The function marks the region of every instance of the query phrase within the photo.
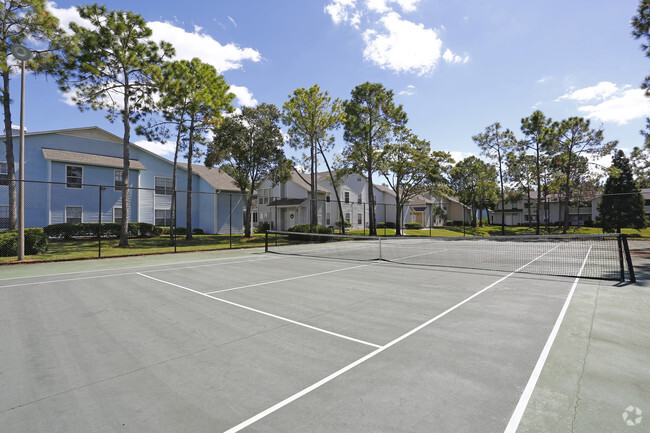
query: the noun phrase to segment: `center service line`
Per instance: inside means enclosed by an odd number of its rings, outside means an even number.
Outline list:
[[[249,307],[233,302],[210,295],[173,283],[156,278],[140,273],[137,274],[141,276],[155,281],[176,287],[208,298],[234,306],[281,320],[290,323],[316,331],[351,341],[376,348],[380,347],[379,345],[351,337],[340,334],[320,328],[300,322],[280,316],[260,310]]]
[[[511,276],[555,249],[560,245],[558,245],[527,263],[516,270],[503,277],[441,313],[408,332],[361,358],[333,373],[321,380],[276,404],[224,432],[225,433],[236,433],[254,423],[298,399],[347,372],[357,366],[372,358],[424,328],[455,310]]]

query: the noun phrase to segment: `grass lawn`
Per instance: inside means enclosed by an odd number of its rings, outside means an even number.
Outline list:
[[[91,259],[100,257],[97,239],[72,239],[70,240],[50,240],[47,252],[42,254],[26,256],[25,262],[36,262],[66,260]],[[125,248],[118,247],[119,239],[102,239],[101,246],[101,257],[115,257],[135,255],[143,255],[167,253],[174,253],[174,247],[169,245],[169,236],[160,236],[149,238],[129,238],[129,247]],[[177,237],[176,251],[181,252],[227,249],[231,247],[231,241],[229,235],[194,235],[192,240],[187,240],[182,236]],[[245,238],[241,235],[232,235],[232,248],[264,247],[264,234],[255,234],[250,238]],[[17,263],[16,257],[0,257],[0,264]]]

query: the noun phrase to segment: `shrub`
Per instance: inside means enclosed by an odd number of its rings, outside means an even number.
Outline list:
[[[270,223],[266,222],[261,222],[263,223],[259,223],[255,228],[254,226],[254,232],[257,233],[265,233],[270,230]]]
[[[404,224],[405,229],[420,229],[422,228],[422,224],[418,222],[408,222]]]
[[[335,222],[336,227],[339,228],[341,227],[341,221],[339,220]],[[349,221],[345,221],[345,226],[346,228],[351,227],[351,223]]]
[[[187,228],[185,227],[178,227],[174,228],[174,234],[177,236],[183,236],[187,234]]]
[[[25,230],[25,238],[24,251],[26,255],[33,255],[47,251],[48,245],[48,241],[47,236],[42,228],[29,228]],[[11,230],[0,233],[0,256],[7,257],[17,255],[18,247],[18,230]]]
[[[313,226],[309,224],[300,224],[291,227],[287,230],[290,232],[297,233],[305,233],[328,234],[332,234],[333,230],[327,227],[321,225],[317,225]],[[289,240],[314,241],[325,241],[328,239],[326,238],[314,236],[314,237],[305,236],[289,236]]]
[[[193,234],[198,235],[203,235],[204,233],[203,229],[199,228],[194,228],[192,231]]]
[[[392,229],[396,228],[396,224],[393,222],[378,222],[377,224],[377,228],[382,229],[386,228],[391,229]]]
[[[99,232],[99,223],[61,223],[47,226],[42,229],[47,237],[56,238],[70,239],[74,237],[97,237]],[[129,223],[128,234],[129,237],[151,237],[159,233],[153,225],[148,223]],[[102,237],[119,237],[121,229],[121,223],[102,223],[101,227]]]

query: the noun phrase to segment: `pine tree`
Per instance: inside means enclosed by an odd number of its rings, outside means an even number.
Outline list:
[[[634,182],[630,162],[622,150],[618,150],[613,157],[611,173],[606,182],[603,197],[598,206],[601,224],[604,230],[608,232],[615,230],[620,233],[622,227],[632,227],[636,229],[640,229],[645,228],[647,224],[645,216],[644,204],[644,200]]]

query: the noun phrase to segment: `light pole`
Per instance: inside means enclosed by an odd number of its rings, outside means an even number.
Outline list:
[[[19,221],[18,222],[18,246],[17,259],[20,261],[24,260],[24,171],[24,122],[25,90],[25,64],[32,56],[31,51],[25,47],[20,45],[14,45],[11,49],[13,56],[17,59],[21,61],[21,97],[20,120],[20,140],[19,163],[19,185],[18,210]]]

